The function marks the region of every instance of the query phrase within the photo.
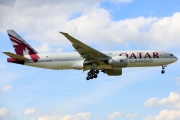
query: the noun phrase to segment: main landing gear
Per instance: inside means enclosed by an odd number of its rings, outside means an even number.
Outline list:
[[[91,80],[89,79],[97,78],[99,73],[99,70],[97,69],[91,69],[87,74],[86,80]]]
[[[164,70],[166,66],[167,65],[163,65],[162,68],[162,69],[161,73],[164,74],[165,72],[165,70]]]

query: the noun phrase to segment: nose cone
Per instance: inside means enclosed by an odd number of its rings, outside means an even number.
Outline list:
[[[177,61],[179,59],[175,56],[172,56],[171,59],[172,64],[173,63]]]
[[[175,55],[175,63],[178,59]]]

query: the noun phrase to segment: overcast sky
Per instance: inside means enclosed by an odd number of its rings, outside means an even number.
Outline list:
[[[7,56],[0,54],[0,120],[92,120],[180,120],[180,61],[167,66],[165,75],[161,75],[161,67],[133,68],[123,68],[123,76],[114,77],[110,77],[100,72],[99,78],[88,81],[85,80],[87,72],[82,73],[82,71],[72,70],[55,71],[7,63],[6,60]],[[32,46],[40,53],[57,52],[72,52],[74,49],[71,44],[63,35],[59,34],[59,31],[66,32],[81,41],[100,51],[113,50],[141,50],[152,49],[170,52],[180,58],[180,0],[174,0],[173,1],[167,0],[150,1],[138,0],[50,0],[13,0],[9,1],[5,0],[1,0],[0,3],[0,52],[7,51],[14,52],[13,48],[6,32],[7,29],[13,29],[19,34]]]

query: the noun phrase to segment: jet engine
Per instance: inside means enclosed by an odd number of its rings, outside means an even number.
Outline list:
[[[112,66],[114,68],[120,68],[127,67],[127,57],[125,56],[114,56],[116,57],[112,57],[109,61],[108,59],[108,64]]]
[[[103,72],[107,74],[109,75],[107,76],[117,76],[122,75],[122,68],[115,68],[111,69],[106,69],[101,72]]]

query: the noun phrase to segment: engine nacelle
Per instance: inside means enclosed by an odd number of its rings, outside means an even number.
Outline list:
[[[71,68],[81,70],[83,70],[84,66],[84,60],[80,61],[78,61],[71,65]]]
[[[108,64],[115,68],[120,68],[127,67],[127,57],[125,56],[114,56],[116,57],[112,57],[108,62]]]
[[[117,76],[122,75],[122,68],[115,68],[111,69],[104,69],[106,70],[102,71],[110,76]]]

